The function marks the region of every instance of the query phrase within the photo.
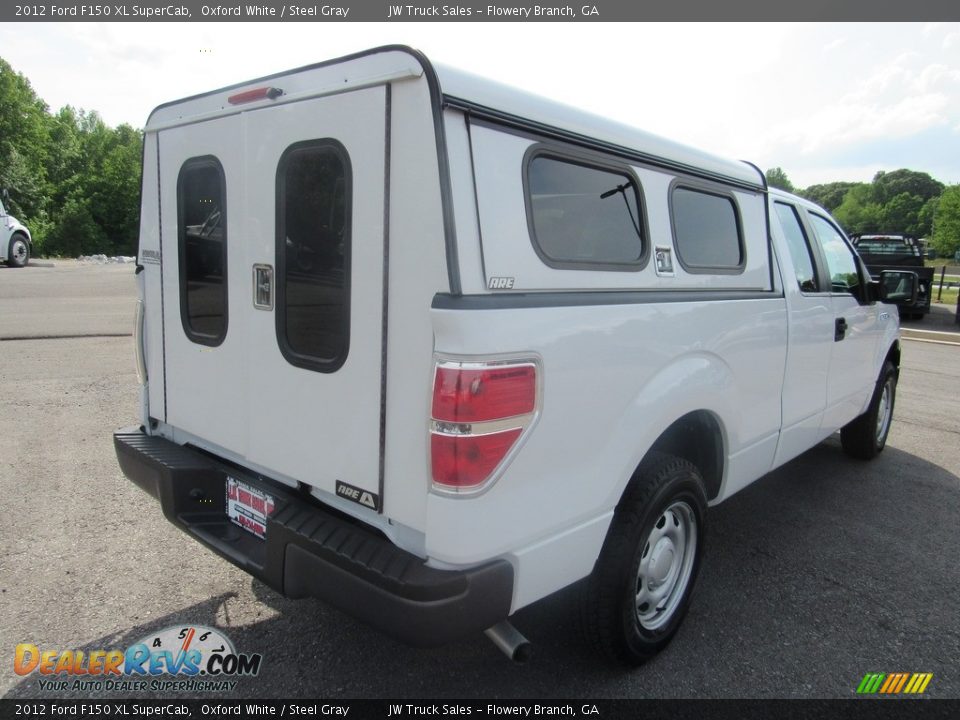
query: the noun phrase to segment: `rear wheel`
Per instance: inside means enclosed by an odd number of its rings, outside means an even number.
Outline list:
[[[882,451],[885,446],[891,425],[896,394],[897,374],[896,369],[892,363],[888,361],[883,366],[867,411],[841,429],[841,440],[844,451],[852,457],[867,460],[872,459]]]
[[[666,647],[678,629],[687,610],[704,546],[706,498],[703,481],[697,468],[687,460],[660,453],[652,453],[641,466],[631,488],[619,505],[593,573],[585,584],[581,604],[582,624],[588,639],[602,654],[628,665],[641,664]]]
[[[7,262],[9,266],[19,268],[23,267],[28,263],[30,254],[29,245],[25,237],[21,234],[14,234],[11,239],[8,248]]]

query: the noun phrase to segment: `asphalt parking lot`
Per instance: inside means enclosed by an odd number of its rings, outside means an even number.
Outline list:
[[[156,503],[122,477],[113,454],[111,432],[136,421],[138,392],[130,337],[134,291],[132,266],[57,265],[0,271],[0,535],[4,551],[0,563],[0,695],[9,698],[72,696],[41,690],[36,675],[21,677],[13,672],[13,648],[20,642],[60,651],[123,648],[150,633],[179,624],[215,626],[231,638],[238,650],[264,654],[260,675],[239,681],[236,697],[419,698],[851,697],[866,672],[931,672],[926,696],[960,698],[960,407],[960,347],[906,340],[895,420],[886,451],[872,464],[849,460],[835,440],[829,440],[710,511],[707,555],[688,619],[670,648],[654,662],[630,672],[599,663],[570,630],[575,624],[575,588],[520,611],[514,622],[534,643],[534,658],[525,666],[512,665],[483,636],[436,650],[409,649],[315,601],[288,601],[221,560],[166,523]]]

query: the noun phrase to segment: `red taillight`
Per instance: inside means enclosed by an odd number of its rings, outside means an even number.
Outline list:
[[[517,416],[533,412],[536,399],[536,368],[532,365],[517,365],[479,369],[464,369],[457,367],[437,367],[435,376],[432,415],[435,420],[458,423],[493,420]]]
[[[467,489],[482,485],[505,456],[521,433],[521,428],[484,435],[449,435],[434,433],[431,437],[431,456],[434,482],[446,488]]]
[[[488,482],[534,418],[537,407],[538,367],[534,361],[471,363],[439,362],[435,370],[432,407],[431,438],[431,459],[434,488],[447,492],[474,492]]]

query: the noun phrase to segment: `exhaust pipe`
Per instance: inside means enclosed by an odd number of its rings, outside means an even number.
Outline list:
[[[527,663],[532,653],[532,645],[508,620],[504,620],[484,631],[487,637],[511,660],[519,664]]]

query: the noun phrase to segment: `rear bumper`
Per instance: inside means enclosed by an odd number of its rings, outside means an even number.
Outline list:
[[[426,566],[422,559],[396,547],[379,533],[323,508],[285,487],[221,463],[205,454],[158,437],[147,436],[137,427],[115,432],[114,443],[120,466],[126,477],[159,501],[166,519],[221,556],[289,598],[316,597],[408,644],[419,646],[439,645],[490,627],[509,616],[513,587],[513,568],[505,559],[462,571],[445,571]],[[226,515],[225,481],[228,475],[271,493],[276,499],[276,508],[267,522],[266,540],[261,540],[233,524]]]

